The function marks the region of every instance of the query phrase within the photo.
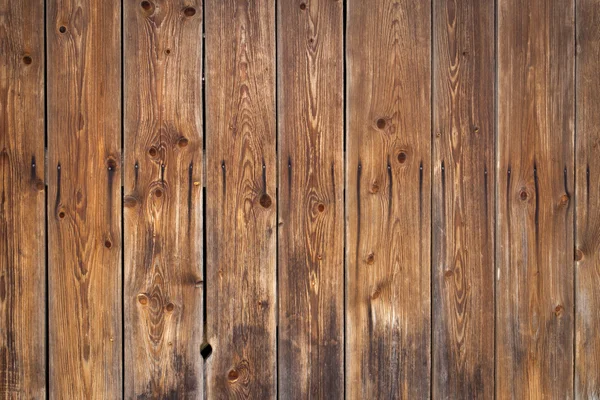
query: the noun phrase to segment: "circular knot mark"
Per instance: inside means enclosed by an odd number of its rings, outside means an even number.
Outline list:
[[[266,193],[261,196],[259,201],[262,207],[267,208],[268,208],[272,205],[272,201],[270,196]]]

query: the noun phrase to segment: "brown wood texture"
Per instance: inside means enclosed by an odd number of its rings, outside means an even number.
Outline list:
[[[276,397],[276,312],[277,308],[276,285],[277,194],[276,189],[275,60],[275,4],[268,0],[208,0],[205,7],[206,45],[206,95],[207,261],[207,339],[214,350],[206,365],[208,398],[240,398],[263,399]]]
[[[347,260],[346,389],[348,398],[427,398],[430,388],[430,237],[431,191],[431,4],[422,2],[409,3],[384,0],[369,2],[349,0],[347,27],[347,185]]]
[[[0,398],[44,398],[46,394],[46,373],[45,356],[46,346],[44,293],[46,289],[45,274],[45,255],[46,243],[45,226],[44,141],[44,32],[38,28],[43,25],[44,15],[44,2],[39,0],[12,1],[2,0],[0,4]]]
[[[125,288],[124,298],[125,320],[125,398],[203,398],[203,361],[199,351],[203,340],[202,179],[202,5],[200,0],[152,0],[146,2],[130,1],[124,2],[124,90],[125,94],[124,137],[124,207]]]
[[[600,0],[87,0],[0,0],[0,398],[105,399],[287,399],[304,398],[394,399],[399,398],[600,399],[600,99]]]
[[[575,399],[600,399],[600,319],[598,311],[600,307],[600,132],[600,0],[576,0],[577,39],[576,102],[577,106],[576,127],[576,235],[575,243],[576,295]]]
[[[96,0],[49,0],[47,4],[47,40],[48,184],[48,200],[47,204],[49,267],[49,397],[54,398],[79,398],[99,399],[120,397],[122,390],[121,223],[121,34],[120,26],[121,8],[116,2]]]
[[[278,3],[278,63],[279,179],[279,340],[278,345],[280,398],[321,398],[340,399],[344,397],[344,171],[343,142],[344,134],[343,109],[343,2],[315,0],[308,2],[293,0],[283,0]]]
[[[433,373],[432,398],[494,398],[494,298],[495,132],[494,94],[495,74],[494,31],[494,2],[485,0],[462,2],[454,0],[433,0],[433,57],[434,61],[433,104],[433,163],[432,240]]]
[[[574,285],[573,243],[574,134],[574,2],[557,0],[499,0],[498,5],[498,178],[497,285],[497,323],[496,394],[498,398],[573,398]]]

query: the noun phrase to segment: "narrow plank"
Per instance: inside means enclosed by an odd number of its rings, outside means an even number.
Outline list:
[[[121,58],[120,3],[97,0],[49,0],[47,4],[48,164],[49,327],[49,385],[51,398],[81,398],[98,399],[119,397],[122,392],[121,236],[121,166]]]
[[[597,313],[600,308],[600,151],[598,144],[600,140],[600,81],[598,73],[600,66],[600,0],[578,0],[576,5],[577,37],[577,79],[576,96],[577,108],[576,125],[577,129],[576,158],[577,165],[576,176],[576,248],[575,252],[576,270],[576,314],[575,397],[579,399],[600,399],[600,375],[597,370],[600,363],[600,320]]]
[[[347,330],[346,390],[349,398],[428,398],[430,389],[430,233],[431,207],[431,4],[427,2],[399,2],[391,0],[362,1],[349,0],[347,28],[348,129],[347,138]]]
[[[485,0],[462,2],[451,0],[434,0],[434,75],[433,114],[434,178],[432,215],[433,299],[433,373],[432,398],[494,398],[494,295],[495,139],[494,89],[495,75],[494,30],[494,2]]]
[[[282,398],[321,398],[340,399],[344,397],[344,249],[343,78],[343,2],[326,0],[282,0],[278,6],[278,59],[279,161],[279,321],[279,393]]]
[[[42,26],[44,22],[44,2],[40,0],[26,0],[20,1],[0,0],[0,285],[0,398],[42,398],[46,397],[45,330],[45,247],[44,120],[44,41]]]
[[[559,0],[500,0],[498,5],[498,148],[497,313],[496,394],[498,398],[573,398],[573,326],[574,322],[573,209],[571,202],[574,183],[574,2]]]
[[[124,89],[125,93],[124,174],[125,318],[125,398],[203,398],[203,362],[200,352],[203,335],[202,192],[202,0],[150,0],[124,2]]]
[[[205,16],[206,30],[206,92],[207,266],[207,337],[214,353],[207,361],[207,398],[240,398],[267,399],[276,397],[276,214],[275,91],[275,7],[271,0],[211,0],[206,2]]]

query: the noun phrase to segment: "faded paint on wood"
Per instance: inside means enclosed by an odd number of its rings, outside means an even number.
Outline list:
[[[495,74],[494,31],[494,3],[489,1],[457,2],[453,0],[434,0],[434,40],[433,145],[434,149],[433,166],[434,176],[432,218],[432,242],[433,370],[432,398],[494,398],[494,288],[495,136],[494,92]]]
[[[500,0],[498,7],[498,151],[497,310],[496,394],[498,398],[572,398],[573,394],[574,286],[573,250],[574,128],[574,1],[550,0]]]
[[[46,246],[45,224],[44,143],[44,37],[43,29],[44,3],[39,0],[10,1],[2,0],[0,4],[0,356],[0,398],[44,398],[46,394],[46,372],[45,353],[46,349],[45,306],[44,296],[46,288],[45,276]]]
[[[577,0],[576,4],[577,38],[576,36],[577,72],[576,101],[577,107],[576,132],[576,232],[575,251],[576,285],[575,289],[576,303],[575,385],[575,399],[600,399],[600,319],[599,315],[600,303],[600,131],[600,33],[600,0]]]
[[[125,318],[125,398],[201,398],[203,394],[203,362],[200,352],[203,336],[202,202],[202,7],[200,0],[125,1],[124,18],[124,58],[125,122],[124,141],[125,291],[124,296]]]
[[[346,390],[349,398],[426,398],[430,390],[430,231],[431,199],[431,4],[421,2],[401,3],[389,0],[369,2],[350,0],[348,4],[347,39],[347,119],[347,259]]]
[[[205,7],[206,41],[206,119],[207,237],[207,338],[214,352],[207,362],[207,398],[274,398],[276,394],[276,244],[277,232],[276,219],[277,201],[276,182],[277,176],[275,146],[275,7],[271,0],[208,0]]]
[[[279,339],[278,343],[280,397],[285,398],[326,398],[335,399],[344,398],[344,257],[343,68],[343,3],[339,1],[295,1],[283,0],[278,3],[278,48],[279,184]]]
[[[93,399],[114,398],[122,394],[121,225],[121,35],[120,27],[121,6],[114,2],[95,0],[49,0],[47,4],[47,52],[48,169],[48,211],[49,288],[49,397],[54,398],[86,398]]]

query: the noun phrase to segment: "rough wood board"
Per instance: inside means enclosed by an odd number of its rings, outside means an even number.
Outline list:
[[[206,37],[206,102],[207,250],[207,338],[214,351],[207,361],[207,398],[274,398],[276,394],[276,231],[276,217],[275,90],[275,6],[270,0],[208,0],[205,9]]]
[[[496,394],[498,398],[573,398],[573,328],[574,324],[573,207],[571,203],[574,187],[574,1],[550,0],[500,0],[498,4],[498,156],[497,305],[497,323]]]
[[[494,22],[494,1],[458,2],[454,0],[434,0],[434,54],[433,135],[434,159],[432,246],[433,366],[432,398],[494,398],[494,297],[495,137],[494,89],[495,81]]]
[[[49,266],[49,385],[51,398],[78,398],[99,399],[119,397],[122,391],[121,234],[121,88],[121,35],[120,28],[121,6],[115,2],[96,0],[49,0],[47,4],[47,88],[49,176],[48,188]]]
[[[46,394],[46,375],[45,355],[46,347],[44,294],[46,289],[45,276],[45,251],[46,247],[45,222],[44,147],[44,40],[43,33],[44,3],[40,0],[27,0],[19,1],[1,0],[0,5],[0,282],[0,398],[44,398]]]
[[[600,399],[600,318],[598,312],[600,308],[600,149],[600,86],[600,0],[577,0],[576,8],[577,34],[577,117],[576,124],[577,128],[576,159],[577,164],[576,211],[576,248],[575,252],[576,272],[576,343],[575,398],[580,399]]]
[[[323,398],[338,399],[344,397],[344,244],[343,84],[343,2],[329,0],[295,1],[285,0],[278,3],[278,48],[279,185],[279,329],[279,393],[282,398]]]
[[[124,12],[124,55],[125,125],[124,176],[125,314],[125,398],[201,398],[203,394],[203,362],[200,352],[203,336],[202,204],[202,5],[200,0],[153,0],[145,2],[126,2]]]
[[[426,2],[400,3],[389,0],[370,1],[349,0],[347,28],[347,113],[348,117],[347,140],[347,269],[346,390],[349,398],[427,398],[430,390],[430,284],[431,146],[431,4]]]

